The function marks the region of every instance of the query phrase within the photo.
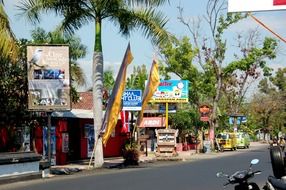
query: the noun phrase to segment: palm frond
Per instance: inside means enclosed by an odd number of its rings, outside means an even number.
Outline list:
[[[155,7],[165,4],[167,1],[168,3],[171,1],[167,0],[125,0],[128,5],[135,6],[142,6],[142,5],[144,6]]]
[[[17,41],[10,27],[9,19],[4,9],[3,4],[0,4],[0,51],[1,51],[3,56],[5,57],[9,57],[14,63],[17,59],[18,53],[18,48]]]
[[[76,83],[77,85],[82,86],[86,85],[85,75],[81,67],[79,67],[77,63],[73,61],[71,63],[71,75],[72,81]]]
[[[173,35],[168,32],[165,28],[167,21],[168,21],[166,17],[164,17],[162,12],[158,11],[157,11],[153,8],[149,8],[147,9],[141,9],[135,10],[130,11],[125,9],[122,9],[122,11],[117,13],[118,14],[114,16],[118,19],[117,22],[119,23],[120,27],[120,32],[124,35],[129,35],[132,30],[138,29],[142,31],[144,36],[150,39],[151,39],[152,43],[156,45],[160,45],[161,43],[165,43],[174,38]],[[111,19],[115,20],[115,17]]]

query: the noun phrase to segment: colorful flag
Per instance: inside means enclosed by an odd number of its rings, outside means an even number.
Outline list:
[[[137,126],[140,126],[140,124],[143,118],[144,109],[145,109],[149,101],[153,95],[160,83],[159,71],[158,67],[158,63],[154,60],[153,61],[152,66],[150,71],[147,84],[144,91],[143,96],[142,106],[140,114],[137,119]]]
[[[102,134],[103,132],[103,143],[105,146],[111,134],[117,123],[118,117],[121,110],[122,96],[125,88],[125,84],[126,76],[127,66],[132,62],[133,58],[130,48],[130,44],[128,44],[121,66],[119,71],[110,97],[108,102],[106,111],[104,117],[102,126],[101,131]]]

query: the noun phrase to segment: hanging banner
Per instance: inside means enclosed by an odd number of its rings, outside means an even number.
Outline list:
[[[58,111],[71,109],[70,92],[70,75],[69,52],[69,46],[27,46],[27,56],[28,90],[29,95],[28,104],[28,109],[31,110],[45,111],[58,110]]]
[[[281,10],[286,9],[286,0],[228,0],[228,12],[245,12],[260,11],[277,10]]]
[[[177,103],[187,103],[188,101],[188,83],[190,83],[186,80],[161,80],[159,85],[156,91],[153,95],[150,101],[151,102],[163,102],[168,103],[166,102]]]

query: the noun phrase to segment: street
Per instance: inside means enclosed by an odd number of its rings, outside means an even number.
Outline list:
[[[217,156],[210,158],[196,159],[183,162],[159,162],[143,164],[135,168],[117,169],[101,169],[90,171],[85,171],[75,175],[65,176],[60,176],[50,179],[29,181],[0,186],[0,190],[115,190],[144,190],[148,189],[181,190],[193,189],[196,190],[216,190],[223,189],[223,184],[227,182],[225,178],[217,178],[215,173],[222,171],[227,174],[231,174],[238,170],[248,169],[251,160],[255,158],[259,159],[260,161],[257,165],[253,166],[253,170],[261,170],[263,174],[255,176],[252,181],[257,182],[261,189],[264,184],[268,175],[272,174],[271,163],[270,164],[269,150],[267,145],[262,145],[248,149],[240,149],[235,152],[227,151],[223,153],[217,153]],[[231,184],[224,189],[235,189]]]

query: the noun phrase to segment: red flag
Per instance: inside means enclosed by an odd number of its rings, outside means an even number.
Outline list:
[[[128,118],[129,112],[125,111],[121,111],[120,113],[121,119],[122,124],[121,133],[127,133],[129,131],[128,126]]]
[[[273,0],[273,5],[286,5],[286,0]]]

